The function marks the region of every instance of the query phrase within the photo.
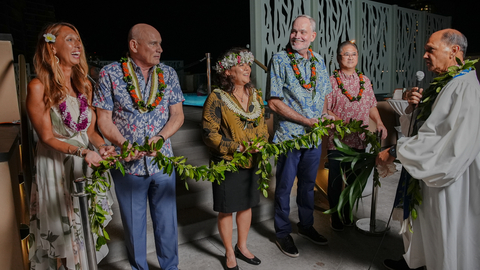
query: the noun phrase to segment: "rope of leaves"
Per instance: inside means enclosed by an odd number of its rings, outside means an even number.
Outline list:
[[[115,168],[120,170],[124,174],[125,172],[120,160],[132,155],[135,150],[149,152],[153,151],[157,153],[152,162],[169,175],[175,170],[182,180],[189,178],[199,181],[199,180],[221,183],[225,178],[225,171],[233,172],[238,171],[238,166],[245,166],[252,157],[251,150],[257,150],[257,164],[259,179],[259,188],[265,197],[268,197],[269,177],[273,168],[269,158],[274,157],[276,163],[279,155],[286,154],[294,149],[299,150],[303,147],[310,147],[318,144],[322,136],[328,135],[328,130],[334,128],[336,137],[342,138],[345,134],[358,133],[364,133],[368,143],[376,144],[366,160],[363,154],[355,157],[358,161],[352,159],[352,164],[364,164],[369,168],[375,165],[374,157],[380,149],[375,135],[364,126],[362,121],[351,120],[347,123],[340,120],[327,120],[318,122],[307,134],[297,136],[290,140],[274,144],[269,143],[263,139],[257,138],[250,144],[243,142],[245,149],[242,153],[237,152],[233,154],[233,159],[229,161],[212,162],[208,165],[194,166],[186,163],[187,159],[183,156],[175,157],[166,157],[159,151],[163,145],[163,140],[159,140],[155,143],[148,144],[148,136],[145,140],[146,144],[140,145],[135,143],[128,149],[128,140],[122,145],[122,154],[106,158],[97,166],[92,166],[93,172],[89,179],[86,191],[89,195],[91,200],[89,215],[93,234],[97,235],[96,249],[99,250],[110,238],[103,225],[107,212],[95,201],[96,191],[105,192],[110,188],[110,180],[104,176],[107,170]],[[354,205],[362,195],[358,191],[364,184],[362,183],[350,186],[342,192],[341,203]],[[346,145],[339,144],[341,149],[350,153]],[[340,205],[331,209],[341,209]],[[185,185],[188,190],[188,185],[185,180]],[[341,143],[338,138],[334,141]]]

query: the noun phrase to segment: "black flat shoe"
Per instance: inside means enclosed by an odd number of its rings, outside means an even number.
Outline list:
[[[227,265],[227,257],[225,254],[225,266],[227,270],[239,270],[238,266],[238,262],[237,265],[231,268],[230,269]]]
[[[253,257],[255,258],[248,258],[242,254],[242,253],[239,249],[237,245],[235,245],[235,250],[234,250],[236,257],[250,264],[255,265],[259,265],[261,262],[262,261],[255,256]]]

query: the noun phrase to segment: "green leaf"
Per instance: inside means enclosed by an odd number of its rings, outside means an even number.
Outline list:
[[[103,234],[106,240],[110,240],[110,239],[109,235],[105,229],[103,229]]]

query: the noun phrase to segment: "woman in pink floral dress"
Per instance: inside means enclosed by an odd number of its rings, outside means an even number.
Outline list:
[[[349,41],[342,42],[337,50],[337,60],[340,66],[340,70],[335,70],[330,78],[332,87],[332,91],[327,97],[328,105],[327,110],[329,114],[335,117],[335,120],[341,120],[348,122],[352,119],[362,121],[367,126],[370,118],[377,124],[377,130],[382,132],[382,139],[386,138],[387,131],[381,119],[376,106],[377,102],[373,91],[371,81],[356,68],[358,61],[358,51],[357,46]],[[334,158],[343,156],[343,152],[337,151],[333,142],[333,132],[330,131],[328,150],[329,167],[328,188],[328,196],[330,208],[335,207],[338,203],[341,192],[343,188],[343,181],[341,175],[341,166],[345,172],[351,164],[341,163]],[[361,152],[365,151],[366,146],[364,134],[352,133],[354,134],[347,134],[342,141],[355,150]],[[331,215],[331,229],[338,231],[342,231],[345,224],[348,225],[353,225],[353,220],[346,220],[342,221],[337,213]],[[347,184],[351,183],[356,179],[352,173],[347,176]],[[344,209],[344,213],[349,213],[348,209]]]

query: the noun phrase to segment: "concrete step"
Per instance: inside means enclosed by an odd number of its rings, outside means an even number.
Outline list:
[[[178,145],[184,142],[189,142],[193,141],[200,142],[203,144],[202,137],[202,128],[200,123],[192,121],[186,120],[182,126],[171,138],[171,139],[173,145],[174,143]],[[176,149],[174,146],[174,150]]]
[[[209,165],[210,156],[209,151],[205,144],[201,141],[188,141],[186,142],[172,142],[173,151],[175,156],[183,156],[187,159],[187,163],[195,166],[204,165]],[[192,164],[192,160],[204,159],[204,162],[199,164]]]

